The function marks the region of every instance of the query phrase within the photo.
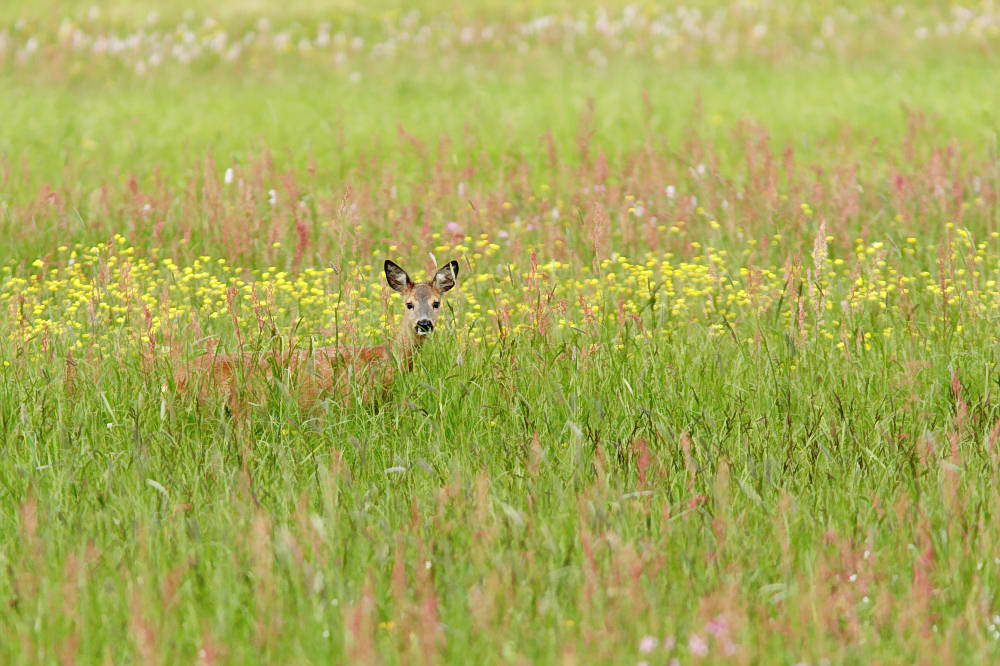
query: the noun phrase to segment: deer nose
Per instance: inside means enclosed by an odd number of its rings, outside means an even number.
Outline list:
[[[422,319],[417,321],[415,327],[418,333],[428,333],[433,331],[433,322],[429,319]]]

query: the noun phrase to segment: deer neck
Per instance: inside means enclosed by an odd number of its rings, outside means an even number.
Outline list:
[[[407,325],[404,317],[390,346],[392,354],[404,365],[409,366],[412,362],[412,358],[414,353],[423,342],[423,336],[417,336],[413,329],[412,325]]]

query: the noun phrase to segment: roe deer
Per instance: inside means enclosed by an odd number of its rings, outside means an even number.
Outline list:
[[[212,388],[229,393],[228,404],[231,411],[238,412],[240,388],[249,389],[252,396],[257,397],[265,382],[278,376],[290,379],[297,387],[300,399],[310,401],[324,394],[347,394],[353,385],[362,384],[369,379],[380,378],[385,387],[394,375],[395,360],[404,369],[411,369],[413,353],[433,330],[439,316],[442,296],[455,286],[459,265],[454,259],[436,271],[430,282],[415,284],[404,269],[388,259],[384,265],[385,278],[390,288],[401,294],[404,305],[403,315],[395,338],[389,343],[372,347],[329,346],[268,352],[242,352],[234,354],[205,354],[193,360],[189,367],[179,369],[175,374],[175,385],[180,391],[197,382],[200,400],[205,398],[206,390]]]

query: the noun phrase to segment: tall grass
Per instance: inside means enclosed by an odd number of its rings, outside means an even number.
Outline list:
[[[876,100],[877,76],[860,77],[871,105],[852,113],[849,100],[819,101],[862,68],[868,53],[845,47],[842,64],[784,65],[686,62],[678,80],[711,71],[744,93],[708,85],[671,106],[648,56],[628,54],[618,78],[582,68],[574,55],[544,46],[549,65],[500,56],[496,91],[534,91],[511,111],[453,103],[476,94],[448,87],[459,70],[447,65],[436,84],[419,63],[394,75],[368,60],[343,104],[343,131],[314,129],[318,113],[292,98],[300,82],[323,78],[308,62],[284,61],[271,70],[273,101],[262,82],[233,83],[238,69],[181,67],[107,84],[109,93],[87,93],[58,77],[88,57],[10,66],[0,86],[20,93],[9,112],[28,129],[4,124],[0,176],[0,324],[0,662],[319,663],[790,663],[991,661],[1000,642],[998,495],[1000,235],[989,60],[952,43],[936,69],[902,48],[903,70],[925,83],[908,98],[899,82]],[[436,334],[379,398],[361,382],[348,394],[304,404],[282,374],[238,411],[222,397],[177,390],[173,371],[204,352],[383,342],[402,307],[379,273],[385,257],[422,272],[455,258],[461,270]],[[400,88],[391,111],[367,95],[415,70],[434,94]],[[950,76],[971,61],[964,96],[938,99]],[[232,112],[251,100],[274,110],[274,124]],[[578,99],[543,79],[547,68],[570,73]],[[197,84],[235,93],[231,100],[184,88]],[[89,85],[104,79],[103,65],[78,75]],[[70,118],[65,105],[78,96],[88,113]],[[204,100],[196,118],[183,110],[189,99]],[[471,57],[496,57],[477,44]]]

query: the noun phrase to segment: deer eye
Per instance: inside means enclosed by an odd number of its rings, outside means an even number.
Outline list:
[[[439,308],[440,304],[439,300],[432,303],[434,304],[432,304],[435,309]]]
[[[413,309],[414,305],[412,302],[407,302],[406,304],[406,308],[409,309]]]

